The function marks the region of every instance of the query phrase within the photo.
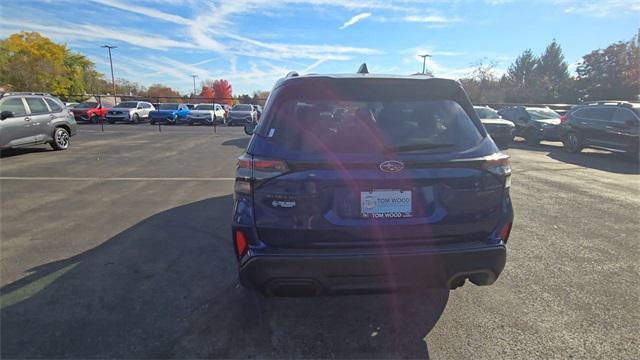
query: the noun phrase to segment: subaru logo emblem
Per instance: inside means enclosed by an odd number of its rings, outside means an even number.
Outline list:
[[[404,165],[401,161],[389,160],[391,161],[387,161],[380,163],[379,167],[382,172],[388,172],[386,173],[394,172],[398,172],[404,169]]]

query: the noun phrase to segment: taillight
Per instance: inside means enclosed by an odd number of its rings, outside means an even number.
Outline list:
[[[487,158],[483,166],[484,169],[495,175],[499,177],[504,178],[505,188],[509,188],[511,184],[511,176],[512,170],[510,164],[509,156],[502,154],[496,154]]]
[[[243,232],[240,230],[236,230],[234,233],[234,239],[236,254],[238,258],[239,258],[245,254],[248,248],[247,246],[247,242]]]
[[[247,154],[243,154],[238,160],[236,172],[236,179],[234,187],[235,194],[251,194],[252,164],[252,157]]]
[[[509,237],[511,231],[512,223],[506,223],[502,228],[500,231],[499,235],[502,240],[506,243]]]
[[[289,171],[287,163],[283,160],[254,157],[248,154],[244,154],[238,159],[236,175],[235,192],[242,194],[251,194],[252,181],[261,181],[281,175]]]
[[[560,123],[564,123],[565,122],[567,118],[567,114],[563,114],[565,115],[561,115],[560,119]]]

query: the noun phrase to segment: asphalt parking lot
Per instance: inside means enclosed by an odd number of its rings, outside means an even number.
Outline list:
[[[241,128],[163,127],[161,134],[150,125],[115,125],[101,132],[99,125],[82,125],[69,150],[55,153],[45,146],[5,151],[0,160],[0,314],[1,358],[207,358],[427,358],[640,358],[639,266],[640,202],[640,172],[638,165],[604,152],[588,151],[573,156],[551,142],[532,148],[518,143],[509,151],[514,171],[512,193],[516,215],[506,268],[497,283],[488,287],[465,286],[455,291],[427,290],[396,293],[313,298],[272,298],[258,304],[239,288],[229,230],[235,162],[248,140]]]

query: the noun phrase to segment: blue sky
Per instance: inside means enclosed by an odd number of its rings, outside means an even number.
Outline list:
[[[575,64],[585,53],[620,40],[629,40],[640,28],[640,0],[542,0],[532,1],[498,0],[473,1],[401,0],[237,0],[215,1],[141,0],[50,0],[46,1],[4,0],[0,5],[0,36],[5,37],[17,31],[37,31],[84,54],[96,63],[97,69],[109,76],[107,52],[99,45],[110,44],[119,46],[113,52],[115,76],[144,84],[162,83],[185,93],[192,91],[191,74],[198,74],[199,80],[228,78],[236,93],[250,93],[254,90],[268,90],[278,78],[290,71],[325,73],[355,72],[360,63],[367,61],[371,72],[405,74],[421,71],[422,62],[416,55],[427,51],[434,56],[427,63],[436,76],[458,78],[468,75],[473,64],[483,57],[496,62],[499,74],[524,50],[530,48],[538,55],[554,37],[562,45],[568,63]]]

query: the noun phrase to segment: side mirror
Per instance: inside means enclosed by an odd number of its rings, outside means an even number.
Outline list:
[[[4,120],[8,118],[15,117],[15,116],[14,112],[10,111],[2,111],[0,114],[0,120]]]
[[[251,122],[244,125],[244,130],[245,134],[252,136],[254,132],[257,125],[255,122]]]

